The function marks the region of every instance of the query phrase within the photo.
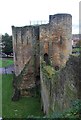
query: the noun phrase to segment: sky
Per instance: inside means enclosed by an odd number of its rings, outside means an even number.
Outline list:
[[[0,33],[3,34],[8,33],[10,36],[12,33],[11,25],[12,27],[12,25],[17,26],[25,26],[30,24],[30,21],[48,21],[49,19],[49,15],[53,15],[59,13],[68,13],[72,15],[72,33],[79,33],[79,4],[80,0],[0,0]]]

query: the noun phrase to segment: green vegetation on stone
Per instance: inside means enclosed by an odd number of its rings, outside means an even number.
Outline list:
[[[53,65],[46,65],[45,61],[41,58],[41,69],[43,73],[44,76],[45,74],[46,78],[53,80],[52,79],[56,80],[59,74],[59,70],[57,71],[51,66]]]
[[[53,68],[54,67],[49,66],[45,66],[43,67],[44,69],[47,73],[49,77],[50,77],[55,74],[55,72]]]
[[[42,110],[41,112],[41,107],[39,98],[35,97],[22,97],[19,101],[13,102],[11,99],[13,94],[12,79],[12,75],[3,75],[2,78],[2,82],[3,80],[2,85],[2,89],[3,93],[2,95],[3,99],[2,99],[3,101],[2,106],[2,110],[3,118],[27,118],[29,116],[38,116],[42,117],[43,115]]]
[[[63,111],[65,112],[55,112],[50,115],[50,118],[64,118],[62,119],[67,118],[69,120],[70,119],[75,120],[79,118],[80,118],[81,108],[81,100],[77,99],[76,100],[71,102],[71,105],[69,109],[65,110]]]
[[[56,72],[52,66],[50,65],[46,65],[45,61],[41,58],[41,69],[44,75],[49,79],[53,77],[54,74],[55,76],[55,72]]]

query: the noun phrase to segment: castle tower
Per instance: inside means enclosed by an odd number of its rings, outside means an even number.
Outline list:
[[[25,63],[26,65],[28,61],[32,56],[32,50],[33,52],[32,47],[33,49],[32,45],[33,35],[33,30],[32,26],[18,27],[16,27],[12,26],[12,34],[13,38],[12,36],[13,40],[13,45],[14,59],[15,71],[15,75],[18,76],[21,72],[25,66]]]
[[[13,45],[14,59],[15,75],[15,77],[13,83],[15,84],[15,88],[17,88],[20,92],[22,96],[24,95],[28,96],[32,94],[34,93],[30,93],[30,89],[34,89],[32,88],[35,87],[35,82],[37,77],[38,79],[39,75],[39,60],[40,62],[39,57],[39,27],[37,26],[32,26],[16,27],[12,26],[12,31],[13,41]]]
[[[72,52],[72,38],[71,40],[72,32],[72,16],[69,14],[56,14],[54,15],[50,15],[49,18],[50,29],[49,32],[50,39],[49,41],[51,45],[50,48],[50,57],[52,57],[53,66],[58,67],[58,68],[64,65],[65,65],[66,61],[67,61],[69,56]]]
[[[49,68],[46,73],[44,75],[44,71],[42,69],[44,66],[43,67],[41,66],[40,74],[41,78],[40,80],[41,82],[41,106],[44,112],[44,113],[48,115],[50,113],[54,111],[58,111],[61,110],[62,112],[65,107],[66,109],[66,106],[69,106],[69,102],[70,96],[67,97],[67,90],[68,92],[66,85],[70,86],[68,85],[70,84],[71,86],[71,82],[72,82],[69,76],[68,72],[65,71],[66,65],[67,60],[69,60],[69,56],[72,52],[72,38],[71,40],[72,32],[72,16],[69,14],[57,14],[53,15],[50,15],[49,18],[49,24],[44,25],[40,26],[40,44],[41,48],[40,50],[41,56],[45,57],[44,61],[46,61],[46,63],[48,63],[48,58],[52,63],[52,67],[50,65],[50,68],[48,66],[45,66],[47,68]],[[52,73],[51,77],[48,73],[48,71],[51,71],[55,74],[54,76]],[[58,72],[54,71],[52,71],[53,69],[54,66],[55,70],[59,70]],[[62,75],[61,73],[62,71]],[[65,79],[64,77],[65,75]],[[60,69],[61,68],[63,69]],[[49,72],[50,73],[52,72]]]
[[[35,87],[36,81],[38,81],[39,78],[40,80],[40,56],[43,56],[44,60],[48,64],[50,64],[50,59],[52,62],[53,68],[54,66],[56,70],[60,68],[65,65],[72,51],[72,41],[71,37],[72,33],[72,16],[69,14],[57,14],[55,15],[50,15],[49,18],[49,23],[36,26],[31,25],[33,26],[15,27],[13,25],[12,29],[13,43],[14,59],[15,73],[16,77],[15,82],[16,82],[16,86],[21,92],[24,88],[25,92],[26,90],[25,94],[28,90],[30,86]],[[28,92],[27,94],[29,94]]]

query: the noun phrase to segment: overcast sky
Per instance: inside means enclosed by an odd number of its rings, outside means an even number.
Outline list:
[[[72,32],[75,33],[79,33],[79,27],[78,29],[79,21],[79,4],[80,0],[0,0],[0,33],[5,34],[3,33],[7,33],[11,35],[12,33],[11,27],[12,25],[17,26],[24,26],[29,24],[30,22],[28,21],[35,21],[39,20],[37,21],[43,20],[41,21],[47,20],[48,22],[49,18],[49,15],[51,15],[59,13],[68,13],[72,15],[72,21],[73,27]]]

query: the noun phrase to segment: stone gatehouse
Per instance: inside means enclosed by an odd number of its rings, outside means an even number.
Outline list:
[[[67,93],[66,87],[69,89],[68,87],[71,85],[72,81],[69,80],[72,78],[68,78],[69,73],[70,72],[65,73],[66,77],[67,76],[68,80],[62,79],[64,74],[62,75],[60,72],[59,74],[57,78],[56,79],[53,75],[51,78],[50,74],[52,75],[53,74],[54,76],[54,70],[56,75],[58,72],[59,71],[63,70],[62,73],[63,72],[67,62],[71,53],[72,53],[72,16],[69,14],[57,14],[53,15],[50,15],[49,18],[49,23],[47,24],[37,25],[33,25],[21,27],[17,27],[13,26],[12,27],[13,45],[14,57],[15,75],[15,78],[13,82],[15,90],[15,94],[17,89],[22,97],[23,95],[30,96],[35,94],[32,92],[36,86],[40,84],[41,88],[41,93],[42,105],[40,106],[43,106],[44,113],[48,114],[51,111],[58,110],[58,109],[62,110],[63,108],[67,108],[69,103],[65,104],[67,101],[67,97],[68,99],[69,102],[69,98],[66,93]],[[47,78],[45,77],[44,72],[42,69],[43,68],[47,71],[48,75]],[[45,66],[41,67],[43,62],[45,62]],[[51,74],[50,72],[49,74],[49,69],[51,69]],[[73,89],[73,92],[77,90]],[[71,98],[75,94],[72,94]],[[51,63],[51,68],[49,67],[50,65]],[[51,82],[48,80],[51,79]],[[59,78],[59,75],[60,76],[62,77]],[[55,80],[57,81],[59,82],[55,82]]]

